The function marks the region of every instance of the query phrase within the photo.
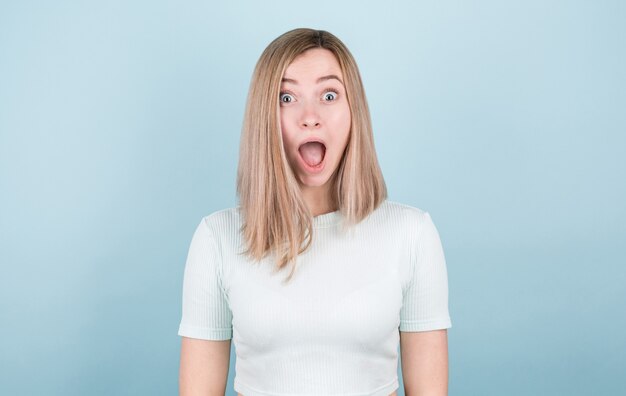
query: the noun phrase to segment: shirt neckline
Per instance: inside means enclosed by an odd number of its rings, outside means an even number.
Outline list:
[[[342,218],[341,210],[337,210],[332,212],[322,214],[312,217],[312,224],[313,228],[322,228],[331,227],[336,225],[340,223]],[[238,214],[241,214],[241,206],[237,206],[236,209]]]
[[[330,227],[338,224],[341,220],[342,215],[340,209],[332,212],[321,214],[313,217],[313,228],[321,228]]]

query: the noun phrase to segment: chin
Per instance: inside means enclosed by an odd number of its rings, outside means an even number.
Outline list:
[[[327,184],[329,180],[328,178],[321,179],[319,178],[303,177],[299,179],[299,183],[301,187],[306,187],[311,188],[322,187]]]
[[[312,187],[321,187],[325,185],[330,181],[330,177],[324,173],[316,175],[307,174],[305,173],[301,173],[298,178],[299,182],[301,186]]]

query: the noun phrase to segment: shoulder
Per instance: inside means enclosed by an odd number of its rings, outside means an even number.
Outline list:
[[[227,208],[215,211],[201,218],[201,224],[210,234],[216,237],[235,228],[240,228],[240,207],[235,207]]]
[[[398,225],[414,225],[417,223],[422,223],[428,220],[429,214],[426,210],[410,205],[389,200],[385,200],[376,211],[383,217],[388,219],[397,220]]]
[[[429,239],[433,234],[437,234],[438,232],[429,212],[424,209],[406,204],[388,200],[385,200],[376,211],[378,219],[376,223],[381,225],[385,230],[394,230],[394,232],[405,236],[410,244],[420,243],[424,238]]]

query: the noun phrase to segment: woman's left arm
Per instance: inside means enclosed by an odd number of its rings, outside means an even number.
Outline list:
[[[400,332],[401,362],[404,387],[406,396],[444,396],[448,394],[448,354],[447,329],[440,330],[413,332]]]

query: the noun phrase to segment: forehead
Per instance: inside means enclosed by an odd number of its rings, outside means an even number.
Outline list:
[[[334,54],[329,50],[321,48],[315,48],[306,51],[294,59],[294,60],[287,68],[283,77],[286,79],[291,79],[304,82],[313,82],[320,77],[328,75],[335,75],[343,79],[341,68]]]

